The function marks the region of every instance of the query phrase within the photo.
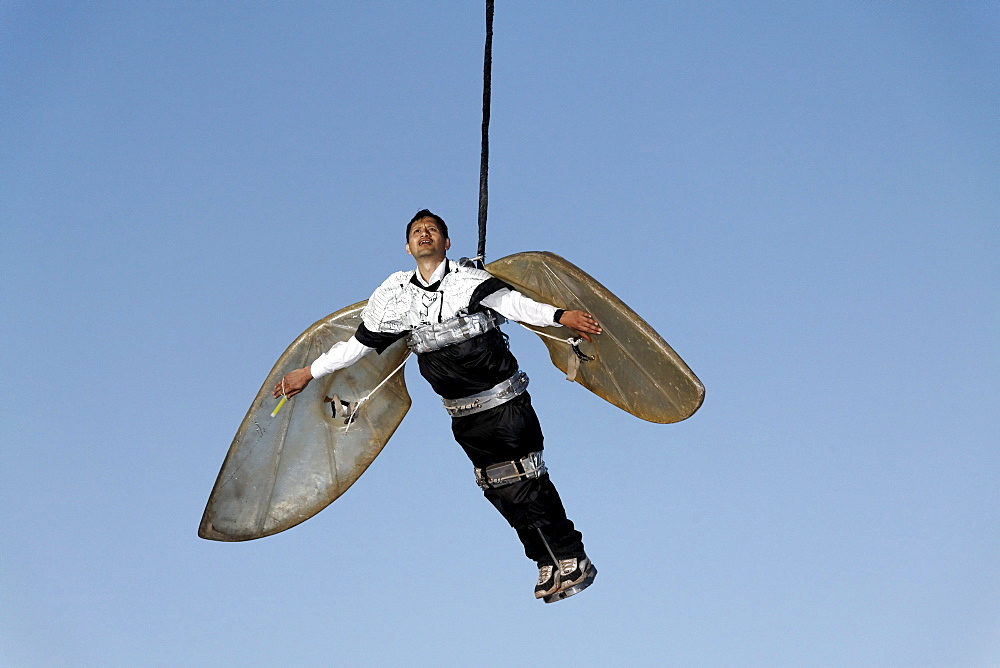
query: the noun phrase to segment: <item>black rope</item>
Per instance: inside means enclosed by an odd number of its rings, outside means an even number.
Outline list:
[[[491,80],[494,0],[486,0],[486,38],[484,56],[482,140],[480,179],[479,207],[478,218],[479,236],[477,254],[480,258],[479,263],[480,268],[484,265],[485,259],[486,230],[488,201],[488,183],[489,133]]]

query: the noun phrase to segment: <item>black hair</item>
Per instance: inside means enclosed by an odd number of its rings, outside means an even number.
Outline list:
[[[440,229],[444,238],[447,239],[449,238],[447,225],[443,219],[439,216],[426,209],[422,209],[415,214],[406,227],[406,240],[409,241],[409,234],[414,223],[419,220],[425,218],[430,218],[434,220]]]

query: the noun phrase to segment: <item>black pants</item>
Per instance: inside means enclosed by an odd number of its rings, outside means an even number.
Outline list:
[[[585,556],[582,535],[567,517],[556,488],[547,474],[538,478],[522,480],[511,485],[484,491],[484,495],[498,510],[515,530],[524,546],[526,556],[540,565],[552,562],[548,547],[558,559]],[[452,427],[455,438],[463,448],[475,467],[484,468],[498,463],[520,459],[543,448],[543,438],[539,422],[531,404],[529,394],[525,393],[512,400],[487,411],[453,419]]]

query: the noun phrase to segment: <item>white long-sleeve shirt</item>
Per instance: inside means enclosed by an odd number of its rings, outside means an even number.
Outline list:
[[[553,320],[557,307],[536,301],[515,290],[504,288],[484,297],[480,303],[497,312],[508,319],[538,326],[561,326]],[[314,378],[318,378],[338,370],[352,365],[374,349],[361,343],[352,335],[348,340],[334,344],[328,351],[311,363],[310,370]],[[424,281],[419,272],[398,272],[389,278],[383,286],[396,279],[405,278],[406,283],[414,276],[421,285],[428,287],[443,279],[449,267],[449,262],[445,259],[434,271],[429,281]],[[444,318],[454,317],[455,313],[439,313]],[[445,307],[443,302],[438,308]]]

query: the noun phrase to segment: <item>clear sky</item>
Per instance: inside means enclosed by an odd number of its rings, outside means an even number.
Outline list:
[[[439,402],[412,367],[405,372],[414,407],[379,458],[347,494],[316,517],[280,535],[237,545],[205,541],[195,535],[201,513],[235,430],[274,360],[309,323],[367,296],[389,272],[410,268],[402,229],[414,211],[427,206],[449,221],[455,256],[475,254],[484,8],[477,2],[5,2],[0,3],[0,147],[2,455],[0,466],[0,663],[11,666],[358,665],[986,666],[1000,664],[1000,308],[1000,5],[995,2],[497,2],[488,257],[526,250],[552,250],[587,270],[633,307],[667,339],[706,384],[707,400],[695,417],[675,425],[645,424],[562,379],[535,336],[508,326],[547,436],[546,462],[601,574],[587,593],[551,606],[532,599],[535,570],[502,518],[483,500]]]

